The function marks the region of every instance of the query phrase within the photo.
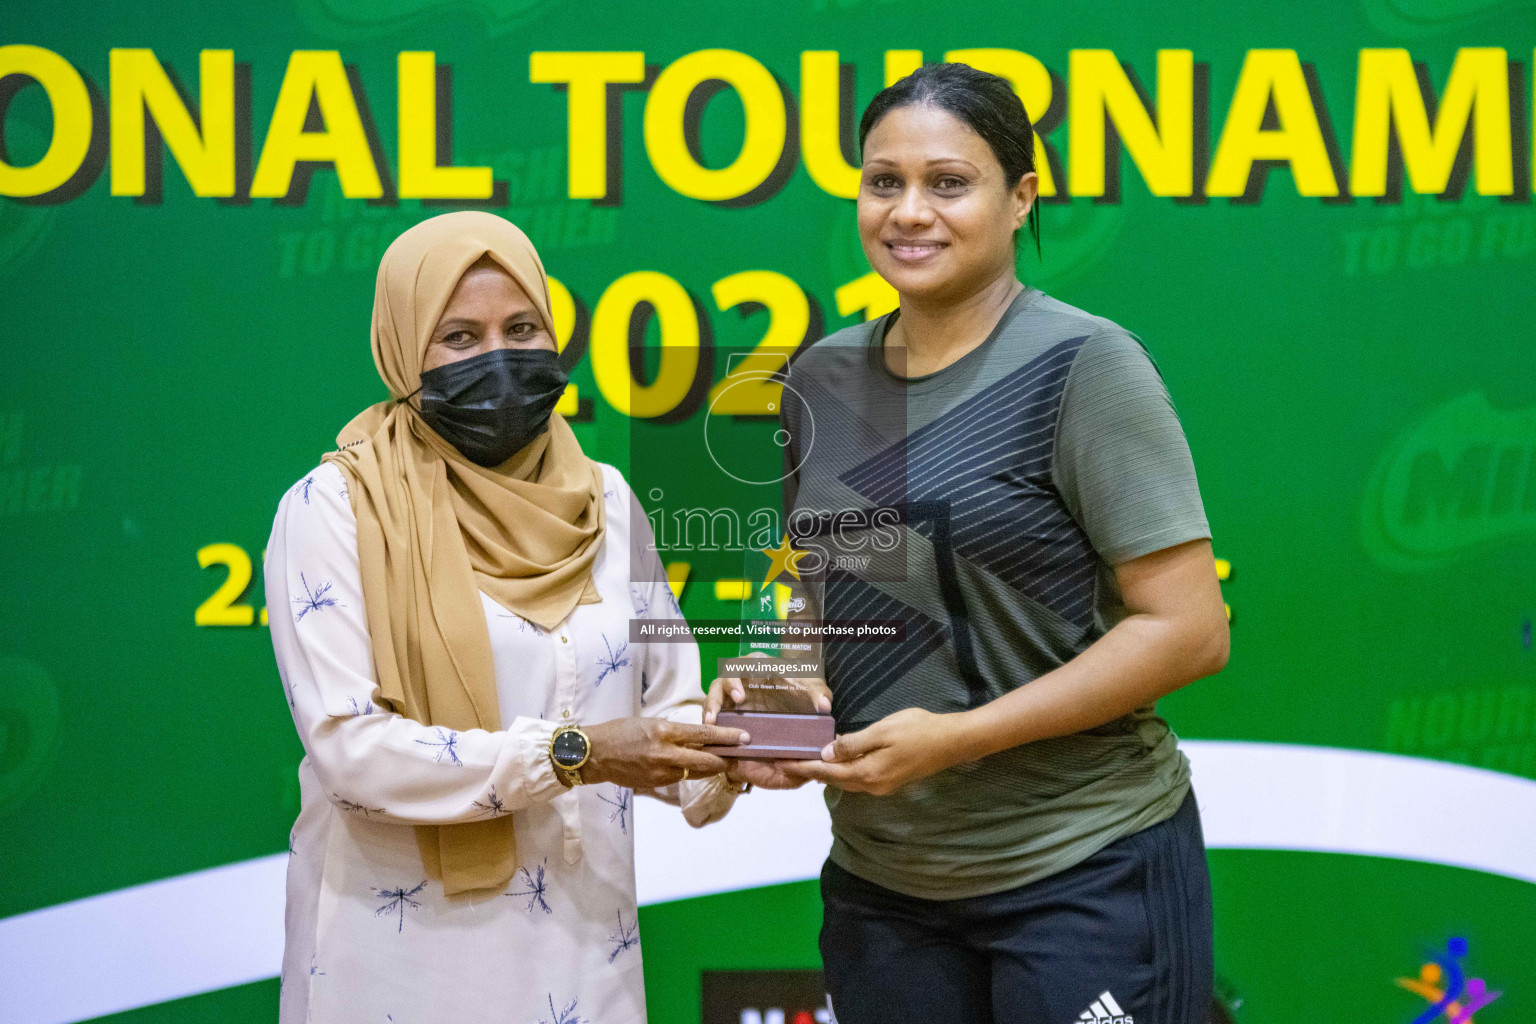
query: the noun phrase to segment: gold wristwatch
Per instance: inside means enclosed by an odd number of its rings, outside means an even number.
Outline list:
[[[549,747],[550,758],[558,775],[569,785],[575,786],[583,784],[580,770],[590,758],[591,748],[589,738],[578,726],[566,725],[556,729],[551,736]]]

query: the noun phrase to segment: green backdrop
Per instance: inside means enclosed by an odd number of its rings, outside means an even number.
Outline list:
[[[383,393],[368,354],[367,329],[377,257],[400,230],[442,209],[413,199],[350,199],[322,164],[303,202],[194,196],[178,160],[165,155],[160,198],[114,195],[102,160],[123,143],[107,133],[110,50],[147,47],[197,98],[200,50],[231,49],[248,86],[249,128],[237,110],[237,164],[259,161],[285,68],[295,50],[338,51],[368,112],[381,164],[397,182],[397,55],[427,49],[452,70],[452,160],[491,167],[505,194],[483,204],[525,227],[577,305],[579,437],[590,453],[629,469],[631,437],[656,445],[687,423],[635,425],[593,377],[600,299],[624,274],[651,270],[683,286],[717,347],[751,348],[768,323],[713,301],[714,282],[746,270],[776,271],[800,286],[828,333],[863,316],[839,314],[837,289],[865,274],[850,200],[827,194],[808,174],[790,137],[782,186],[722,204],[685,196],[661,180],[645,145],[645,85],[613,92],[609,148],[623,190],[599,202],[568,198],[568,105],[577,95],[530,81],[531,52],[637,51],[659,68],[711,47],[746,53],[798,95],[803,51],[835,50],[852,69],[855,112],[881,87],[886,50],[1014,49],[1036,57],[1053,76],[1056,103],[1045,121],[1061,194],[1043,207],[1043,260],[1023,250],[1022,279],[1138,332],[1160,362],[1191,442],[1233,613],[1233,655],[1226,671],[1163,702],[1181,736],[1338,746],[1457,762],[1536,780],[1536,556],[1535,210],[1531,207],[1531,77],[1536,11],[1531,0],[1381,0],[1212,7],[1182,0],[1097,7],[979,1],[959,6],[892,0],[794,0],[773,4],[578,4],[549,0],[296,0],[280,5],[8,2],[0,40],[58,54],[96,93],[95,141],[73,182],[49,196],[0,201],[0,324],[6,355],[0,402],[0,917],[282,850],[297,809],[300,753],[262,626],[195,626],[194,617],[245,555],[257,568],[239,604],[261,609],[260,557],[278,497],[316,462],[344,422]],[[1536,886],[1490,873],[1410,861],[1312,852],[1213,850],[1221,986],[1240,1021],[1413,1020],[1426,1003],[1396,985],[1453,935],[1469,938],[1468,969],[1505,994],[1476,1018],[1494,1024],[1531,1014]],[[1361,51],[1395,48],[1418,62],[1431,111],[1453,112],[1452,66],[1471,48],[1498,48],[1509,99],[1499,108],[1495,75],[1458,80],[1480,116],[1444,184],[1423,185],[1426,145],[1395,140],[1389,165],[1409,164],[1398,196],[1303,198],[1290,165],[1277,158],[1259,195],[1199,196],[1251,51],[1294,51],[1324,139],[1340,186],[1350,177]],[[1193,195],[1154,195],[1130,151],[1119,157],[1120,189],[1069,199],[1071,51],[1109,49],[1156,100],[1159,50],[1192,50]],[[652,1019],[697,1021],[700,968],[816,966],[817,895],[809,882],[656,905],[641,913]],[[56,133],[45,90],[14,77],[3,80],[5,164],[36,164]],[[276,979],[122,1014],[113,1020],[273,1020]],[[727,88],[691,119],[696,158],[723,168],[742,146],[744,106]],[[1290,93],[1277,88],[1257,129],[1308,134]],[[734,617],[705,578],[682,590],[688,616]],[[1471,836],[1481,826],[1454,802],[1424,805],[1422,815]],[[742,934],[738,945],[715,943],[705,925],[727,914]],[[653,316],[644,337],[659,345],[664,318]]]

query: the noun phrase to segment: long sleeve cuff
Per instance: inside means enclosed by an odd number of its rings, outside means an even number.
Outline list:
[[[687,780],[679,784],[682,814],[690,826],[699,828],[719,820],[727,814],[739,795],[736,787],[722,773],[705,779],[697,780]]]
[[[557,723],[541,719],[518,717],[506,732],[506,743],[518,750],[521,757],[520,779],[529,804],[546,803],[567,790],[557,776],[550,755],[550,745]]]

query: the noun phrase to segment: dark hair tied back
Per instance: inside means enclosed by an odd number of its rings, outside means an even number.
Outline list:
[[[1001,166],[1010,188],[1026,173],[1036,170],[1033,126],[1022,103],[1006,79],[961,63],[939,63],[925,65],[878,93],[864,112],[859,125],[858,140],[861,153],[870,130],[890,111],[907,106],[928,105],[941,108],[961,120],[986,141]],[[1040,255],[1039,201],[1031,207],[1028,224]]]

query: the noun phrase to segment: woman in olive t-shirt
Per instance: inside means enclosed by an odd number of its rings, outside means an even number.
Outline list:
[[[825,596],[825,618],[903,618],[907,635],[893,645],[828,644],[825,672],[840,735],[817,762],[744,763],[743,773],[764,788],[826,782],[835,842],[821,881],[826,915],[820,941],[830,996],[841,1024],[935,1021],[1190,1024],[1206,1020],[1213,979],[1209,881],[1187,762],[1154,706],[1158,698],[1224,667],[1228,627],[1189,451],[1161,379],[1139,341],[1119,327],[1022,285],[1015,273],[1015,235],[1027,222],[1039,243],[1033,127],[1008,82],[962,64],[928,65],[878,94],[862,118],[858,227],[871,266],[900,293],[900,311],[823,339],[794,361],[784,395],[795,510],[896,508],[924,573],[885,582],[832,572]],[[740,680],[725,680],[710,691],[710,709],[742,696]]]

